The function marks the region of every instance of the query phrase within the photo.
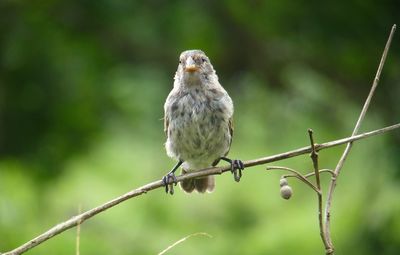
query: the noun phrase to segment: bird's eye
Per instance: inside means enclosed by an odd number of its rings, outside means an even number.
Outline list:
[[[208,61],[207,60],[207,59],[203,57],[202,59],[201,57],[201,59],[203,63]]]
[[[182,64],[182,60],[179,60],[179,64]]]

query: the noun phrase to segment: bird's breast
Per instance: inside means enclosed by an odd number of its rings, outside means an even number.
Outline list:
[[[170,150],[175,157],[192,163],[201,167],[206,166],[210,166],[213,161],[226,153],[230,146],[229,119],[229,102],[221,97],[213,96],[213,92],[207,93],[194,89],[193,91],[181,94],[181,96],[171,101],[170,107],[167,111],[169,119],[167,150]]]

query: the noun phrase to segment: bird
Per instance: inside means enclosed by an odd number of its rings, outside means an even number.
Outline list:
[[[161,179],[167,193],[174,194],[173,185],[177,183],[175,172],[181,165],[182,174],[216,165],[222,160],[230,163],[234,179],[239,183],[244,167],[242,160],[233,160],[226,157],[231,147],[233,134],[233,117],[234,109],[232,100],[226,91],[219,82],[218,77],[209,59],[202,50],[186,50],[180,54],[178,67],[175,74],[173,87],[164,104],[164,130],[166,137],[165,148],[168,156],[178,161],[176,165]],[[195,190],[200,193],[211,192],[215,189],[215,179],[213,175],[203,177],[184,180],[179,184],[185,193],[190,193]]]

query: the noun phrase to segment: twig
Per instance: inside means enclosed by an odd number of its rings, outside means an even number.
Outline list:
[[[99,206],[89,210],[81,214],[75,216],[64,222],[60,223],[42,234],[16,248],[11,251],[1,254],[4,255],[14,255],[21,254],[27,251],[49,239],[65,231],[82,223],[88,219],[131,198],[136,197],[158,188],[163,187],[163,182],[159,180],[147,184],[109,201]],[[350,142],[381,134],[400,128],[400,123],[394,125],[368,132],[355,136],[345,138],[321,144],[316,144],[314,148],[318,151]],[[294,157],[311,152],[311,147],[307,146],[294,150],[283,153],[244,162],[244,166],[248,168],[253,166],[260,165]],[[216,167],[199,170],[184,174],[177,177],[178,182],[189,179],[219,174],[232,171],[230,166],[225,166],[223,167]]]
[[[314,144],[313,131],[314,130],[310,129],[308,131],[312,150],[310,154],[310,158],[312,159],[314,169],[314,173],[316,178],[316,182],[317,188],[319,192],[317,193],[318,203],[318,218],[320,231],[320,235],[324,245],[327,254],[331,252],[332,248],[327,240],[325,232],[323,217],[322,212],[323,214],[322,207],[322,192],[321,188],[319,171],[318,160],[318,153],[316,152]]]
[[[320,168],[319,173],[325,173],[323,172],[330,173],[333,178],[335,175],[333,170],[329,169],[321,169]],[[308,178],[315,175],[315,174],[314,170],[313,172],[303,175],[306,178]],[[296,175],[294,174],[286,174],[288,175],[283,175],[284,178],[292,177],[296,177]]]
[[[310,156],[312,160],[314,169],[314,173],[316,178],[316,182],[318,190],[321,191],[320,178],[319,174],[318,159],[318,153],[316,152],[315,145],[313,137],[313,131],[312,129],[308,129],[309,136],[312,152],[311,150]]]
[[[185,241],[189,238],[190,238],[194,236],[201,235],[211,238],[213,237],[207,233],[201,232],[198,233],[195,233],[187,236],[177,241],[176,242],[169,246],[158,254],[158,255],[162,255],[166,253],[168,250],[172,249],[172,248],[180,243],[184,242]]]
[[[338,177],[340,173],[344,163],[349,153],[352,146],[352,141],[349,141],[335,169],[335,178],[332,178],[329,187],[325,209],[325,216],[324,214],[325,224],[326,236],[329,243],[332,248],[333,246],[330,231],[331,207],[333,196],[334,191],[336,186]],[[358,132],[362,122],[368,109],[376,88],[379,82],[380,77],[386,58],[392,39],[394,33],[396,29],[396,25],[393,25],[388,39],[386,44],[378,67],[377,72],[368,96],[365,102],[354,129],[352,133],[352,136],[356,135]],[[332,252],[326,254],[333,254],[333,250]]]
[[[320,192],[316,186],[315,186],[301,174],[297,171],[293,169],[287,167],[277,166],[270,166],[265,169],[267,170],[283,170],[288,171],[293,173],[292,177],[295,177],[303,182],[312,188],[316,193],[320,193]]]

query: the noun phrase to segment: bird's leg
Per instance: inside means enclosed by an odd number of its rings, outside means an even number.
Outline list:
[[[172,196],[174,192],[173,187],[174,183],[176,187],[177,183],[177,179],[175,175],[175,171],[182,165],[183,161],[181,159],[173,168],[170,172],[162,178],[163,184],[164,184],[166,193],[168,193],[169,192]],[[169,184],[170,179],[172,179],[172,180],[171,184]]]
[[[242,174],[242,170],[244,169],[244,165],[242,161],[240,160],[233,160],[225,157],[221,157],[220,159],[225,161],[231,164],[231,171],[233,175],[234,173],[234,180],[237,182],[239,182],[241,178]]]

